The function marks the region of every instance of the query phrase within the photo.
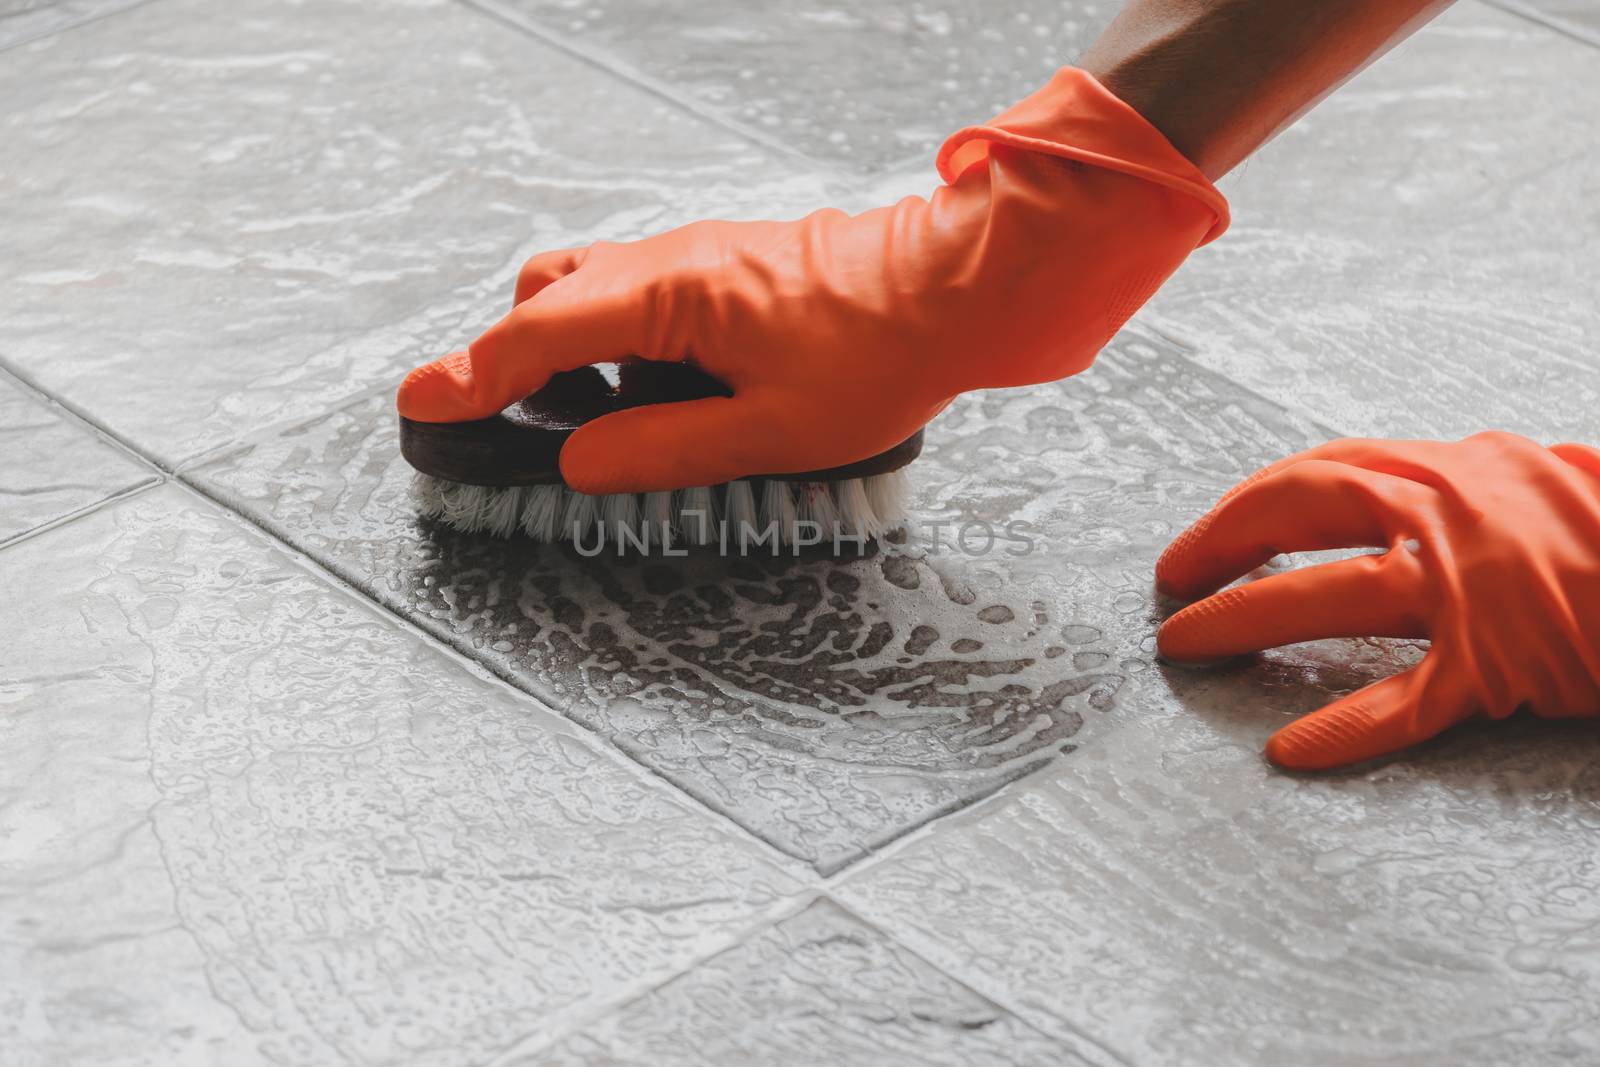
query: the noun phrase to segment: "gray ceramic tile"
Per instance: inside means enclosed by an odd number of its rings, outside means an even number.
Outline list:
[[[1527,722],[1458,731],[1408,757],[1353,772],[1300,778],[1271,770],[1258,753],[1268,731],[1335,694],[1381,675],[1407,659],[1406,650],[1362,646],[1362,654],[1311,644],[1216,674],[1144,671],[1124,692],[1127,726],[984,811],[954,818],[892,858],[838,887],[841,899],[935,962],[1005,1002],[1048,1031],[1066,1027],[1093,1036],[1136,1064],[1536,1065],[1589,1062],[1600,1038],[1600,973],[1594,845],[1600,822],[1600,734],[1577,725]]]
[[[272,421],[307,417],[464,343],[508,308],[516,266],[531,252],[601,237],[635,236],[709,213],[781,207],[783,193],[762,185],[763,159],[747,143],[460,4],[431,0],[375,6],[355,0],[245,0],[228,8],[233,32],[221,32],[206,0],[164,0],[9,52],[0,68],[0,217],[0,283],[8,293],[0,325],[0,355],[140,446],[173,463]]]
[[[1057,68],[1075,59],[1119,8],[1114,0],[1013,0],[1002,5],[971,0],[874,0],[844,4],[826,0],[757,4],[736,0],[606,0],[577,4],[564,0],[486,0],[489,5],[518,12],[549,33],[643,75],[713,111],[814,158],[866,173],[912,157],[924,157],[930,169],[934,148],[955,128],[989,118],[1044,83]]]
[[[74,26],[86,21],[121,11],[145,0],[0,0],[0,50]]]
[[[4,377],[0,377],[0,543],[125,491],[156,480],[157,475],[119,449],[107,443]]]
[[[1457,437],[1488,428],[1510,429],[1545,439],[1600,440],[1600,299],[1600,141],[1595,140],[1593,100],[1600,99],[1600,63],[1593,48],[1483,4],[1460,4],[1330,98],[1226,183],[1237,221],[1229,234],[1194,257],[1152,305],[1145,320],[1194,345],[1197,360],[1348,433],[1408,437]]]
[[[504,685],[487,681],[267,545],[261,535],[176,487],[153,490],[0,552],[0,633],[0,963],[0,1059],[7,1064],[466,1064],[651,985],[729,943],[796,887],[754,844]]]
[[[716,957],[554,1048],[510,1060],[507,1067],[721,1067],[828,1065],[832,1067],[1002,1067],[1071,1067],[1085,1062],[829,902],[820,901],[766,933]]]
[[[1592,0],[1488,0],[1495,5],[1537,20],[1590,43],[1600,45],[1600,4]]]
[[[1261,461],[1306,445],[1318,431],[1131,334],[1093,372],[1061,385],[965,398],[940,419],[917,465],[919,531],[906,552],[863,559],[581,558],[573,550],[462,534],[418,522],[409,501],[388,398],[374,398],[195,471],[198,484],[317,557],[372,595],[613,740],[631,755],[785,850],[831,870],[938,813],[964,805],[1075,743],[1079,730],[1102,719],[1148,631],[1150,567],[1165,538]],[[971,556],[951,547],[953,528],[976,519],[998,530],[1014,519],[1034,524],[1036,551],[1002,540],[988,554],[978,528],[967,531]],[[936,553],[929,546],[935,520],[951,522]],[[1135,619],[1137,634],[1104,631]]]

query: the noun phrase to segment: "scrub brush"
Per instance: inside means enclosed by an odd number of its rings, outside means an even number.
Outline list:
[[[423,423],[400,417],[401,454],[416,471],[410,493],[420,513],[467,532],[485,532],[504,537],[520,532],[539,541],[573,540],[583,547],[612,545],[646,551],[675,544],[716,545],[741,550],[851,541],[861,546],[903,525],[907,467],[922,451],[922,431],[889,450],[857,463],[819,471],[748,478],[720,485],[662,492],[585,495],[563,485],[559,471],[560,448],[574,430],[595,418],[632,407],[731,395],[721,383],[688,363],[633,361],[582,368],[554,375],[544,388],[490,418],[456,423]]]

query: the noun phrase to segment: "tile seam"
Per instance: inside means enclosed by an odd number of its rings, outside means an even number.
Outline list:
[[[853,182],[858,176],[829,162],[806,155],[783,142],[724,115],[679,92],[675,87],[615,59],[599,49],[582,44],[564,35],[550,31],[523,13],[496,0],[455,0],[461,5],[539,41],[546,45],[666,102],[677,108],[733,134],[748,142],[819,173],[824,177],[847,183]]]
[[[168,483],[169,479],[163,475],[152,473],[143,480],[122,488],[93,502],[58,516],[0,541],[0,552],[45,534],[72,524],[90,515]]]
[[[32,400],[61,415],[65,421],[85,431],[138,464],[164,477],[172,474],[173,470],[132,441],[106,426],[71,401],[44,387],[4,357],[0,355],[0,380],[14,385]]]
[[[213,495],[187,475],[175,475],[170,482],[264,537],[319,580],[353,598],[434,651],[439,652],[479,680],[491,683],[579,730],[611,759],[650,786],[664,789],[698,813],[704,815],[745,844],[757,844],[765,860],[807,889],[820,888],[822,879],[813,862],[784,851],[624,751],[609,738],[491,666],[468,655],[369,593],[339,572],[255,518]]]
[[[1131,1061],[1102,1042],[1063,1020],[1061,1024],[1073,1040],[1065,1041],[1033,1021],[1029,1014],[1012,1005],[1006,997],[993,995],[940,965],[898,936],[887,926],[827,892],[822,897],[854,919],[910,954],[927,966],[977,996],[1001,1009],[1038,1034],[1064,1045],[1077,1054],[1079,1050],[1073,1047],[1074,1042],[1092,1049],[1105,1057],[1105,1067],[1134,1067]]]
[[[589,1011],[571,1011],[569,1020],[550,1033],[532,1033],[506,1044],[483,1067],[505,1067],[518,1057],[545,1051],[567,1039],[580,1036],[593,1026],[620,1015],[623,1011],[676,981],[691,974],[710,961],[743,947],[801,913],[825,896],[820,889],[808,888],[775,902],[735,932],[725,943],[692,957],[683,965],[658,979],[642,982],[594,1005]]]
[[[8,51],[126,12],[153,2],[155,0],[121,0],[121,2],[78,16],[58,25],[26,33],[15,39],[0,44],[0,53]]]
[[[1535,5],[1518,0],[1482,0],[1488,6],[1534,24],[1575,41],[1593,47],[1600,47],[1600,28],[1592,29],[1566,19],[1546,14]]]

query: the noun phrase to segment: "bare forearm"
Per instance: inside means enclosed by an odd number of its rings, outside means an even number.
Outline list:
[[[1210,178],[1220,177],[1355,73],[1449,5],[1452,0],[1131,0],[1078,64],[1140,112]]]

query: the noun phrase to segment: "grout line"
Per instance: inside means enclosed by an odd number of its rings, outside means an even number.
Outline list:
[[[887,862],[916,845],[974,819],[981,819],[988,811],[1008,804],[1014,797],[1059,772],[1061,760],[1071,758],[1071,753],[1056,752],[977,800],[935,812],[924,821],[871,848],[824,875],[823,884],[828,893]],[[1162,316],[1145,315],[1128,323],[1135,337],[1141,330],[1163,344],[1171,358],[1182,361],[1196,376],[1218,378],[1253,398],[1304,422],[1335,439],[1351,435],[1326,424],[1312,413],[1268,395],[1197,359],[1195,346],[1158,324]],[[1105,722],[1099,733],[1074,745],[1100,744],[1131,726],[1131,721]]]
[[[629,1006],[689,975],[711,960],[743,947],[802,912],[824,897],[820,891],[808,890],[777,900],[751,922],[736,930],[724,944],[693,956],[683,965],[658,980],[646,980],[613,996],[580,1009],[575,1007],[565,1013],[567,1018],[550,1031],[537,1030],[504,1046],[489,1060],[485,1062],[484,1067],[504,1067],[523,1056],[544,1051],[566,1039],[580,1034],[596,1023],[620,1014]]]
[[[978,815],[1007,802],[1028,784],[1055,771],[1063,755],[1057,753],[973,803],[954,805],[875,847],[868,848],[820,878],[811,862],[788,854],[631,755],[602,734],[465,653],[370,594],[265,525],[190,481],[185,473],[330,412],[284,420],[170,465],[158,460],[71,403],[53,394],[0,358],[0,377],[12,379],[37,400],[151,470],[149,478],[1,542],[0,548],[10,547],[165,484],[172,484],[259,532],[300,566],[465,668],[480,680],[491,682],[595,739],[596,748],[641,780],[678,798],[780,859],[779,870],[808,872],[795,893],[779,897],[752,922],[735,930],[724,943],[696,955],[662,979],[645,981],[601,1002],[570,1012],[569,1021],[553,1032],[519,1040],[495,1055],[493,1064],[553,1045],[683,977],[709,961],[754,940],[823,898],[932,968],[1049,1037],[1055,1036],[1032,1023],[1028,1014],[956,976],[831,895],[834,887],[858,878],[917,842],[956,823],[950,816]],[[851,185],[869,185],[914,162],[912,157],[867,175],[842,171],[677,93],[674,88],[543,29],[495,0],[458,0],[463,4],[751,142]],[[1267,396],[1190,356],[1194,347],[1147,321],[1144,328],[1174,346],[1173,357],[1330,433],[1339,433],[1297,407]],[[1518,0],[1484,0],[1489,5],[1587,44],[1600,46],[1600,34],[1549,16]],[[1,52],[144,6],[153,0],[127,0],[0,45]],[[333,410],[341,410],[394,388],[385,381],[340,401]],[[1098,1041],[1069,1027],[1074,1036],[1123,1065],[1129,1062]]]
[[[309,413],[290,415],[278,420],[256,426],[242,435],[217,444],[177,461],[171,472],[181,479],[198,468],[233,457],[271,439],[278,438],[366,402],[376,396],[394,393],[398,387],[398,380],[387,377],[351,394],[335,399],[331,406]],[[229,506],[219,500],[223,507]]]
[[[170,475],[158,462],[72,405],[63,401],[22,374],[0,358],[0,383],[10,384],[30,401],[43,407],[53,416],[87,434],[96,441],[121,454],[137,467],[145,469],[147,477],[116,490],[101,498],[8,538],[0,539],[0,549],[10,547],[117,503],[126,498],[165,483]]]
[[[183,461],[175,476],[188,488],[258,530],[315,569],[321,575],[398,622],[404,629],[452,657],[479,677],[491,680],[535,702],[537,706],[579,727],[643,778],[662,784],[746,839],[758,843],[778,865],[807,885],[824,891],[858,873],[875,867],[950,824],[950,818],[987,810],[1005,803],[1023,789],[1053,773],[1063,755],[1055,753],[973,802],[955,802],[874,845],[866,846],[828,870],[815,862],[786,852],[670,778],[636,758],[596,728],[587,725],[527,687],[517,675],[478,660],[393,607],[364,591],[357,582],[296,546],[288,536],[207,491],[192,475],[199,467],[242,452],[260,440],[275,437],[290,428],[318,420],[360,404],[392,388],[392,384],[383,381],[342,400],[329,411],[288,419]],[[1219,378],[1266,404],[1294,415],[1333,437],[1346,436],[1304,412],[1266,395],[1193,358],[1194,346],[1148,321],[1139,325],[1199,375]]]
[[[269,526],[204,490],[190,475],[203,457],[184,461],[182,473],[170,469],[131,442],[107,428],[75,406],[53,395],[0,357],[0,380],[11,379],[34,400],[59,410],[66,418],[125,452],[139,464],[151,468],[154,479],[28,531],[0,544],[3,549],[145,490],[164,484],[176,485],[253,528],[320,577],[396,622],[402,629],[459,663],[479,678],[495,682],[595,739],[598,747],[654,788],[663,788],[718,823],[740,840],[754,842],[773,864],[807,888],[820,888],[823,879],[813,862],[784,851],[664,775],[633,757],[609,738],[516,683],[515,678],[469,656],[370,594],[323,562],[311,556]],[[384,381],[324,412],[301,420],[284,420],[278,430],[335,414],[394,386]],[[245,449],[249,442],[235,440],[204,454],[207,461]]]
[[[825,890],[862,871],[875,867],[948,824],[950,818],[1002,804],[1027,785],[1051,773],[1062,755],[1056,754],[974,802],[954,803],[886,840],[865,848],[824,872],[814,861],[790,854],[628,752],[598,730],[583,723],[524,687],[514,675],[479,661],[364,590],[336,570],[302,550],[278,531],[208,492],[193,480],[192,472],[210,462],[245,451],[251,444],[364,402],[393,386],[383,381],[342,400],[329,411],[288,419],[184,460],[173,471],[79,409],[52,394],[0,359],[0,376],[11,377],[43,403],[60,410],[98,436],[155,470],[159,479],[122,492],[1,543],[3,548],[154,486],[172,475],[173,481],[254,528],[330,582],[395,620],[403,629],[460,663],[476,676],[504,686],[595,738],[601,747],[644,779],[665,787],[745,840],[756,842],[774,863],[807,886]],[[1272,398],[1196,360],[1190,354],[1194,346],[1148,321],[1139,325],[1172,348],[1172,355],[1204,375],[1219,377],[1256,399],[1291,413],[1335,437],[1344,435],[1306,413]]]
[[[1537,5],[1526,0],[1483,0],[1488,5],[1556,32],[1584,44],[1600,47],[1600,27],[1590,27],[1578,22],[1542,11]]]
[[[872,850],[822,879],[809,862],[784,852],[635,759],[605,737],[504,678],[373,597],[282,537],[186,480],[155,473],[150,480],[117,493],[0,544],[5,548],[162,485],[171,485],[256,532],[303,569],[380,618],[446,656],[473,675],[597,740],[596,749],[612,762],[654,788],[663,787],[731,830],[738,840],[755,843],[779,861],[774,865],[800,885],[797,891],[779,897],[750,924],[666,974],[623,991],[616,996],[572,1011],[566,1025],[505,1046],[489,1063],[492,1067],[520,1055],[548,1048],[696,970],[706,962],[746,944],[824,899],[931,967],[1047,1037],[1062,1040],[1031,1021],[1027,1014],[1008,1004],[1005,997],[986,992],[951,973],[833,896],[831,887],[890,858],[909,842],[926,836],[938,826],[948,825],[945,815],[974,815],[1000,803],[1014,785],[1037,777],[1052,768],[1059,754],[976,802],[934,816],[885,845]],[[1069,1047],[1079,1042],[1110,1056],[1110,1063],[1127,1067],[1127,1061],[1091,1037],[1069,1027]]]
[[[812,861],[787,853],[635,757],[598,730],[519,684],[516,678],[474,658],[371,594],[255,517],[228,504],[186,476],[175,476],[170,482],[266,537],[273,545],[308,570],[465,669],[475,677],[525,701],[592,738],[598,749],[652,788],[665,788],[670,794],[711,819],[740,840],[758,845],[768,861],[807,890],[820,891],[823,881]]]
[[[5,358],[0,357],[0,379],[8,379],[20,387],[38,401],[55,410],[69,421],[90,432],[105,443],[125,453],[131,458],[165,476],[174,473],[172,468],[125,437],[102,423],[75,404],[51,392]]]
[[[267,537],[312,566],[320,575],[388,615],[406,629],[474,671],[490,677],[597,738],[603,748],[644,776],[664,785],[781,858],[784,868],[793,863],[808,873],[817,885],[832,885],[899,852],[905,842],[922,839],[952,816],[1001,803],[1021,785],[1051,772],[1061,754],[1053,755],[974,803],[955,803],[891,838],[866,848],[823,875],[815,864],[785,852],[629,754],[604,735],[551,706],[514,679],[464,653],[294,546],[286,537],[199,488],[187,478],[188,472],[288,429],[325,416],[326,412],[286,419],[168,465],[147,454],[72,405],[56,398],[13,368],[13,376],[105,438],[164,474],[176,472],[183,485],[265,533]],[[781,142],[677,94],[672,87],[619,64],[600,53],[548,31],[497,0],[459,0],[462,4],[612,75],[617,76],[679,108],[729,130],[761,146],[799,160],[851,185],[871,186],[922,154],[867,175],[845,172],[799,153]],[[1198,370],[1223,378],[1247,393],[1327,430],[1319,421],[1193,360],[1185,353],[1193,347],[1148,323],[1150,331],[1180,349],[1173,355]],[[392,388],[390,382],[380,382],[340,401],[334,410],[342,410]],[[57,29],[62,29],[144,4],[151,0],[136,0]],[[120,499],[121,493],[73,515]],[[38,529],[51,528],[63,519]]]
[[[423,639],[427,645],[448,655],[480,678],[490,679],[588,734],[601,748],[655,788],[665,788],[745,842],[755,842],[774,865],[805,886],[819,888],[824,878],[812,861],[784,851],[653,768],[636,759],[609,738],[521,686],[511,674],[504,674],[468,655],[370,594],[265,524],[208,492],[191,477],[202,456],[182,462],[182,472],[174,471],[70,403],[56,397],[0,357],[0,379],[11,379],[34,399],[59,410],[65,417],[124,451],[142,465],[151,468],[157,479],[113,496],[0,543],[4,548],[160,484],[175,484],[264,534],[269,540],[322,577],[398,623],[406,631]],[[385,381],[323,413],[300,420],[284,420],[280,430],[290,423],[298,425],[341,411],[393,386]],[[204,454],[208,460],[243,450],[249,443],[235,440]]]
[[[1131,1061],[1102,1042],[1062,1020],[1061,1025],[1072,1039],[1065,1041],[1047,1028],[1034,1023],[1027,1013],[1008,1003],[1008,998],[995,996],[944,968],[924,954],[891,933],[889,929],[830,895],[825,895],[826,899],[853,919],[916,958],[933,970],[999,1008],[1041,1035],[1068,1045],[1076,1055],[1082,1056],[1085,1049],[1095,1051],[1105,1058],[1100,1062],[1117,1067],[1132,1067]]]
[[[0,52],[8,51],[51,36],[89,24],[110,16],[126,12],[151,2],[151,0],[122,0],[122,2],[113,4],[81,14],[62,23],[47,26],[23,35],[0,45]]]
[[[1253,398],[1306,422],[1320,431],[1330,434],[1332,438],[1353,436],[1322,421],[1320,417],[1295,405],[1265,394],[1246,382],[1242,382],[1196,358],[1198,351],[1195,346],[1177,334],[1159,325],[1167,316],[1156,312],[1137,316],[1127,324],[1137,330],[1142,329],[1170,346],[1172,357],[1180,360],[1199,374],[1221,379]]]
[[[809,863],[781,851],[636,760],[595,731],[498,675],[361,590],[319,561],[231,507],[181,478],[155,480],[111,499],[120,500],[163,484],[172,485],[267,542],[318,581],[329,585],[385,624],[392,625],[458,664],[476,678],[537,709],[561,725],[590,736],[598,754],[654,791],[664,788],[691,809],[709,815],[743,845],[753,842],[782,862],[768,861],[797,886],[792,892],[777,891],[772,902],[711,946],[657,977],[646,979],[602,1001],[575,1005],[564,1013],[569,1018],[553,1032],[542,1031],[504,1047],[485,1067],[507,1063],[509,1058],[550,1046],[700,967],[707,961],[739,947],[806,909],[825,894]]]
[[[951,819],[979,809],[986,809],[1012,794],[1014,788],[1046,773],[1067,754],[1057,751],[1038,757],[1034,765],[1009,778],[1003,779],[990,791],[972,800],[955,799],[932,811],[921,821],[904,827],[873,845],[861,846],[857,852],[831,869],[821,873],[821,885],[831,887],[862,871],[879,865],[885,858],[899,853],[932,833],[936,826],[942,827]]]
[[[464,6],[532,37],[599,70],[619,78],[682,110],[731,132],[748,141],[837,181],[852,182],[860,176],[840,169],[834,164],[808,156],[779,139],[735,120],[679,92],[672,86],[611,57],[604,52],[547,29],[521,12],[499,0],[457,0]]]
[[[130,498],[168,483],[168,479],[163,475],[151,474],[147,479],[116,491],[91,503],[53,518],[45,522],[0,541],[0,550],[8,549],[46,533],[64,526]]]
[[[1059,761],[1072,755],[1057,752],[1022,774],[1004,782],[987,794],[965,804],[956,804],[941,810],[875,847],[868,849],[822,878],[821,885],[825,891],[830,892],[889,862],[932,837],[941,836],[952,828],[965,824],[969,817],[981,818],[993,809],[1005,806],[1022,790],[1056,770]]]

